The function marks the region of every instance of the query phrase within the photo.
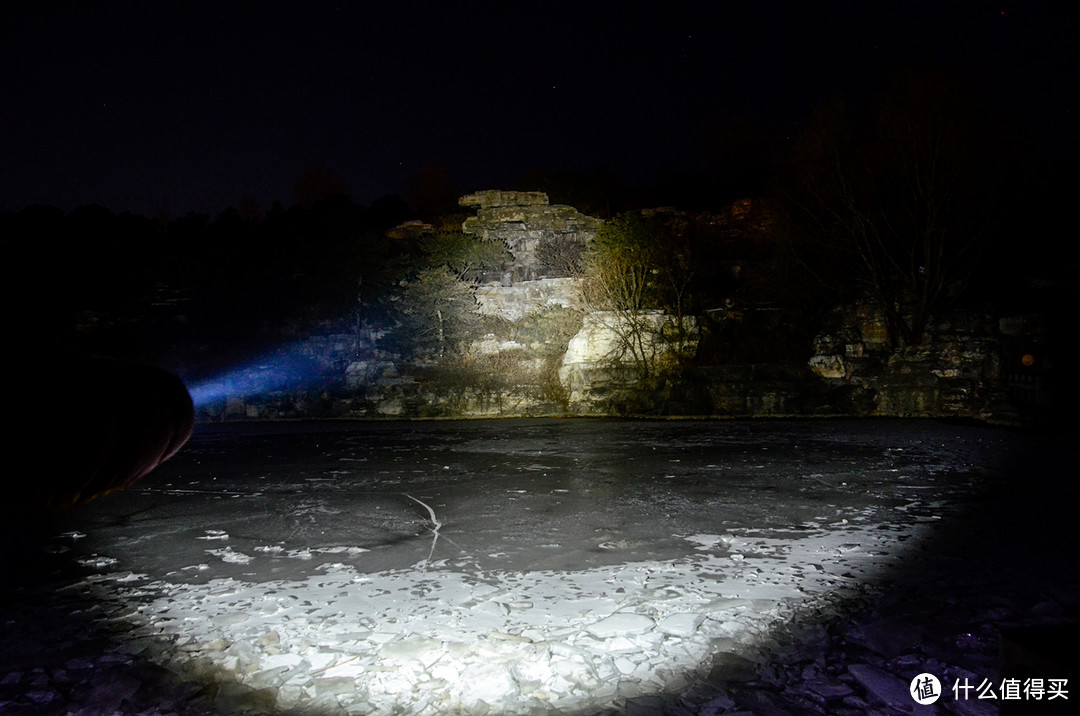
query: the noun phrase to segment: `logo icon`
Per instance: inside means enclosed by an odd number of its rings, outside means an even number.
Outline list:
[[[933,674],[927,673],[921,673],[912,680],[909,691],[916,702],[921,705],[927,705],[935,703],[941,695],[941,685],[939,680]]]

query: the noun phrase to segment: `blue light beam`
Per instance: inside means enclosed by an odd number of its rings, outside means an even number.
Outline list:
[[[304,353],[301,344],[296,344],[259,357],[247,364],[191,386],[189,391],[196,409],[203,408],[235,398],[248,398],[278,391],[298,390],[309,386],[326,373],[312,356]]]

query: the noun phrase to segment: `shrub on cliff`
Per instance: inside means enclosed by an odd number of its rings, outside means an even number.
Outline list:
[[[513,324],[510,336],[512,340],[528,347],[535,354],[547,356],[562,356],[565,352],[570,339],[577,334],[582,325],[582,315],[580,311],[560,306],[556,306],[529,314]]]
[[[656,336],[656,313],[661,312],[673,315],[680,332],[687,324],[683,319],[688,308],[693,266],[688,252],[682,251],[666,230],[665,223],[658,217],[645,217],[631,213],[617,216],[602,225],[585,256],[582,286],[582,298],[587,308],[594,312],[605,312],[612,315],[607,327],[616,334],[618,341],[612,360],[624,363],[628,361],[638,366],[642,379],[656,374],[661,368],[655,360],[659,354],[655,345],[660,338],[684,343],[685,336]]]
[[[414,249],[408,261],[402,263],[396,289],[385,303],[398,324],[395,330],[400,350],[414,357],[434,356],[441,357],[459,350],[462,345],[477,338],[482,332],[483,322],[476,310],[478,305],[472,288],[478,271],[500,267],[510,254],[501,242],[484,240],[458,231],[428,229],[416,235]]]
[[[451,231],[434,231],[421,236],[420,247],[424,255],[423,263],[429,266],[440,266],[445,268],[460,280],[471,280],[476,272],[486,269],[497,269],[512,258],[506,246],[500,241],[487,240],[456,230]]]
[[[478,319],[476,299],[468,283],[462,281],[443,265],[422,269],[404,283],[394,299],[399,325],[395,332],[400,338],[400,347],[415,356],[429,354],[441,357],[477,336]]]

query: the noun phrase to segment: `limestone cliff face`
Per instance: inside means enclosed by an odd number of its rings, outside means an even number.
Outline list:
[[[581,255],[602,223],[567,206],[551,206],[540,192],[485,191],[462,198],[461,204],[478,210],[462,227],[480,240],[503,242],[514,258],[471,288],[477,305],[468,339],[439,355],[416,355],[401,348],[394,326],[306,338],[293,349],[323,377],[337,375],[314,390],[265,392],[230,396],[209,418],[371,417],[376,418],[663,414],[751,417],[810,415],[1007,417],[1008,407],[1001,365],[1003,330],[986,317],[972,314],[943,317],[931,326],[925,345],[892,350],[882,313],[866,302],[838,309],[832,327],[815,338],[812,358],[777,361],[772,354],[748,354],[717,349],[762,335],[750,317],[765,315],[766,310],[707,309],[681,320],[660,311],[632,314],[587,309],[572,265],[553,260]],[[703,231],[727,248],[731,283],[758,253],[769,223],[744,227],[746,212],[716,217],[661,212],[670,220]],[[403,236],[431,229],[420,224],[397,227]],[[768,290],[771,283],[746,288],[757,290]]]
[[[585,315],[581,330],[570,340],[559,369],[560,381],[568,393],[568,404],[571,411],[580,414],[607,414],[620,411],[620,405],[633,412],[635,405],[642,407],[641,400],[649,397],[636,395],[649,382],[662,382],[672,373],[680,359],[692,358],[697,348],[698,334],[696,318],[685,317],[680,331],[677,318],[661,311],[655,311],[635,316],[629,316],[611,311],[593,311]]]
[[[506,284],[496,283],[482,284],[476,287],[475,293],[481,314],[500,317],[512,323],[517,322],[529,315],[555,307],[580,310],[579,291],[578,287],[579,279],[567,277],[565,278],[550,278]]]
[[[392,331],[368,336],[336,354],[345,360],[342,389],[346,396],[331,400],[333,415],[380,418],[437,416],[488,417],[527,415],[562,415],[568,412],[567,391],[560,381],[558,371],[567,347],[582,325],[579,279],[541,260],[537,249],[547,243],[583,252],[602,222],[567,206],[550,206],[546,195],[538,192],[486,191],[461,198],[462,206],[477,208],[477,215],[465,221],[462,231],[481,240],[504,243],[514,258],[493,275],[497,278],[471,287],[477,303],[477,326],[488,331],[443,356],[404,356],[395,352]],[[295,402],[289,405],[286,395],[278,395],[266,400],[249,399],[233,410],[242,409],[247,417],[282,417],[296,414]],[[431,230],[430,226],[411,221],[392,230],[392,236],[409,237]]]
[[[555,263],[541,261],[544,246],[570,250],[581,249],[591,241],[602,222],[598,219],[581,213],[573,207],[562,205],[550,205],[547,195],[541,192],[523,192],[490,190],[462,197],[458,202],[464,207],[478,207],[477,215],[466,220],[462,227],[464,233],[476,235],[481,239],[503,241],[514,256],[505,281],[518,281],[549,277],[565,277],[569,273]]]
[[[1005,399],[1000,360],[1001,342],[992,323],[977,315],[958,313],[943,317],[929,327],[927,338],[923,344],[894,350],[889,346],[883,313],[868,304],[861,303],[838,311],[839,320],[834,330],[817,336],[809,366],[814,373],[837,390],[834,395],[843,396],[839,404],[828,408],[844,413],[905,417],[954,416],[989,419],[994,413],[1001,413]]]

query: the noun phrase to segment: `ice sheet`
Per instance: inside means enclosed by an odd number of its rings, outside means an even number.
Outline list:
[[[868,585],[957,510],[957,498],[975,487],[1004,449],[992,431],[921,423],[716,423],[597,421],[496,422],[377,425],[302,425],[202,428],[182,455],[135,489],[92,503],[52,538],[83,571],[64,591],[94,600],[95,621],[108,623],[124,637],[69,669],[137,655],[190,683],[216,683],[209,696],[220,710],[378,713],[593,712],[692,685],[717,665],[752,658],[774,630],[802,610],[825,610]],[[138,701],[114,690],[84,697],[92,701]],[[13,683],[31,682],[32,670],[11,671]]]

